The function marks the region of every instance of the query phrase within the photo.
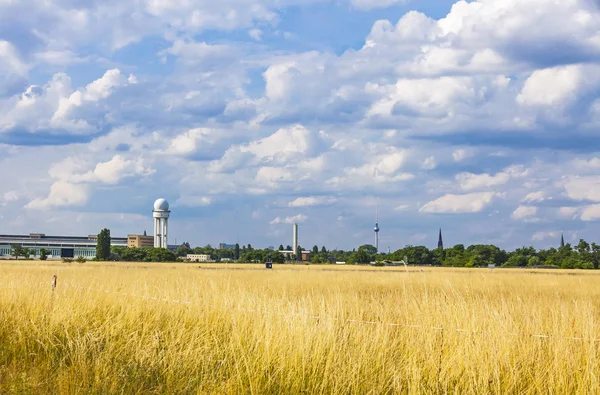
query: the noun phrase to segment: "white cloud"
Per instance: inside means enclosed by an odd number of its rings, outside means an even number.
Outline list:
[[[456,176],[456,179],[459,183],[462,190],[468,191],[485,189],[506,184],[510,179],[509,175],[505,173],[499,173],[495,175],[483,174],[462,173]]]
[[[452,155],[455,162],[461,162],[467,158],[469,157],[469,155],[467,151],[463,149],[459,149],[455,151],[454,151]]]
[[[522,105],[560,106],[573,99],[584,79],[583,67],[577,65],[570,65],[550,69],[536,70],[526,82],[520,94],[518,95],[517,100]]]
[[[559,218],[567,219],[572,220],[577,219],[579,215],[580,209],[576,207],[560,207],[558,210],[558,214]]]
[[[30,66],[25,63],[21,58],[16,47],[11,43],[5,40],[0,40],[0,67],[3,71],[2,75],[3,74],[14,74],[20,76],[24,76],[28,73]]]
[[[526,203],[537,203],[542,202],[548,200],[552,200],[552,197],[548,197],[544,191],[538,191],[536,192],[532,192],[528,194],[523,198],[521,202]]]
[[[48,197],[42,199],[38,198],[33,200],[26,205],[25,208],[34,209],[47,209],[55,207],[82,206],[86,203],[89,197],[89,189],[87,185],[81,184],[74,184],[67,181],[60,180],[53,183],[50,189]]]
[[[600,169],[600,158],[596,157],[589,159],[582,159],[578,158],[572,161],[573,165],[577,168],[581,170],[588,170],[592,169],[593,170]]]
[[[563,184],[569,198],[578,201],[583,201],[588,200],[596,202],[600,202],[600,176],[585,176],[587,177],[570,176]]]
[[[142,159],[132,160],[126,159],[120,155],[116,155],[107,162],[98,162],[92,170],[84,171],[88,165],[84,159],[69,157],[53,165],[48,172],[55,181],[51,184],[49,195],[44,199],[36,198],[26,205],[27,208],[42,209],[54,207],[82,206],[87,202],[90,195],[90,185],[96,183],[114,185],[125,179],[138,176],[143,177],[153,174],[154,170],[145,166]]]
[[[307,216],[302,214],[297,214],[299,215],[288,217],[283,218],[281,217],[277,217],[270,222],[271,225],[284,224],[288,224],[301,223],[305,222],[308,218]]]
[[[485,192],[460,195],[448,194],[426,204],[418,211],[425,213],[454,213],[458,214],[463,213],[479,213],[492,204],[494,198],[503,196],[497,193]]]
[[[600,220],[600,204],[594,204],[596,205],[592,205],[584,206],[581,211],[580,218],[583,221],[589,222],[590,221],[595,221]]]
[[[8,204],[16,201],[19,200],[19,196],[17,192],[15,191],[8,191],[3,193],[3,198],[4,199],[0,200],[0,204],[1,206],[5,206]]]
[[[406,204],[402,204],[402,205],[397,206],[393,209],[396,211],[402,212],[410,210],[414,206]]]
[[[248,33],[248,35],[252,38],[257,41],[260,41],[262,37],[263,33],[260,29],[251,29]]]
[[[128,160],[120,155],[116,155],[110,160],[106,162],[101,162],[97,164],[93,170],[79,176],[75,175],[72,179],[76,181],[99,182],[109,184],[115,184],[127,177],[140,176],[147,176],[152,174],[156,171],[144,166],[144,162],[142,158],[138,158],[137,160]]]
[[[212,205],[213,201],[211,197],[203,196],[181,196],[176,202],[178,205],[192,207],[200,207]]]
[[[288,203],[288,207],[311,207],[324,205],[331,204],[337,202],[337,199],[335,198],[324,196],[312,196],[310,197],[300,197]]]
[[[19,96],[14,96],[4,103],[6,110],[0,113],[0,131],[9,131],[17,127],[21,127],[33,132],[56,129],[73,133],[89,133],[97,130],[87,120],[72,116],[75,109],[94,105],[101,101],[106,99],[113,93],[115,89],[129,84],[135,79],[132,77],[128,78],[122,75],[119,70],[113,69],[106,72],[103,77],[96,80],[79,90],[73,91],[70,77],[63,73],[58,73],[52,76],[51,80],[44,86],[31,85]]]
[[[212,129],[202,128],[196,128],[188,131],[175,137],[171,142],[167,150],[168,153],[180,155],[186,155],[191,154],[206,145],[212,145],[216,140],[215,133]]]
[[[538,211],[537,207],[529,206],[520,206],[513,212],[511,217],[515,220],[519,220],[531,217],[536,215]]]
[[[437,167],[437,163],[435,158],[436,157],[432,156],[425,159],[421,167],[426,170],[432,170],[436,168]]]
[[[542,241],[548,239],[554,239],[558,240],[560,237],[561,233],[556,231],[552,231],[548,232],[544,231],[545,232],[537,232],[532,236],[532,240],[535,241]]]
[[[67,119],[70,114],[75,108],[83,105],[87,102],[97,102],[110,96],[114,89],[120,87],[124,86],[130,83],[135,83],[135,76],[126,77],[117,69],[107,70],[102,77],[92,82],[82,89],[75,91],[67,98],[62,98],[59,100],[58,107],[51,120],[52,124],[61,125],[63,121]]]

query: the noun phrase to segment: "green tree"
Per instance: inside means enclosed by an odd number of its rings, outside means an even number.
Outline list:
[[[100,260],[107,260],[110,258],[111,250],[111,240],[110,229],[105,228],[98,234],[97,238],[96,257]]]
[[[17,244],[13,244],[12,246],[11,244],[12,251],[12,255],[16,258],[14,259],[19,260],[19,257],[23,257],[26,258],[26,250],[28,250],[21,245]]]
[[[319,253],[319,249],[317,245],[314,245],[312,249],[312,253],[313,255],[317,255]]]
[[[319,264],[323,263],[323,260],[319,254],[314,254],[311,258],[311,263],[318,264]]]
[[[353,255],[354,261],[359,264],[363,264],[370,263],[371,261],[371,255],[369,254],[367,249],[360,247]]]
[[[175,254],[179,257],[184,257],[188,255],[193,253],[193,249],[186,245],[182,245],[178,247],[177,248]]]
[[[234,259],[239,260],[240,258],[240,247],[238,243],[236,243],[234,247]]]
[[[49,252],[47,249],[43,248],[41,248],[40,251],[40,260],[44,261],[47,260]]]
[[[600,245],[599,245],[594,242],[591,245],[591,250],[592,262],[594,269],[598,269],[600,265]]]
[[[328,252],[325,246],[322,246],[321,250],[321,254],[326,255]]]
[[[530,256],[528,260],[528,267],[535,267],[540,265],[541,263],[541,259],[537,256]]]
[[[283,245],[280,244],[279,248],[278,249],[279,251],[283,251],[284,249]]]

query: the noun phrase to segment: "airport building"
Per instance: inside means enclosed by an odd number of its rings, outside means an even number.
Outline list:
[[[128,235],[127,240],[128,240],[127,244],[128,248],[154,247],[152,246],[154,246],[155,239],[154,241],[154,236],[147,236],[145,231],[143,235]]]
[[[50,236],[40,233],[32,233],[28,235],[0,235],[0,258],[6,259],[11,258],[13,253],[12,246],[19,245],[28,249],[31,253],[30,258],[39,258],[41,249],[46,249],[49,253],[48,259],[71,258],[75,258],[82,256],[87,259],[93,259],[96,255],[97,235],[90,235],[86,237],[62,236]],[[128,239],[123,237],[111,237],[111,246],[118,246],[127,247]]]

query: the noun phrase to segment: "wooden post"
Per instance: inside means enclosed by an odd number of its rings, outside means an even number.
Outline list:
[[[54,274],[52,280],[52,291],[53,293],[57,285],[57,276],[58,275]]]

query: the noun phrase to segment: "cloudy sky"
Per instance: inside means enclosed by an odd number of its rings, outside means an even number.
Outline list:
[[[438,227],[444,228],[446,245],[492,243],[510,249],[523,245],[556,246],[563,230],[566,240],[600,241],[600,9],[598,0],[253,0],[53,0],[0,0],[0,233],[94,234],[108,226],[114,236],[152,230],[151,209],[155,198],[164,197],[171,203],[170,243],[215,244],[222,242],[261,246],[291,244],[292,222],[300,222],[300,244],[308,248],[315,244],[346,249],[372,242],[375,213],[379,204],[382,249],[397,249],[409,244],[436,245]]]

